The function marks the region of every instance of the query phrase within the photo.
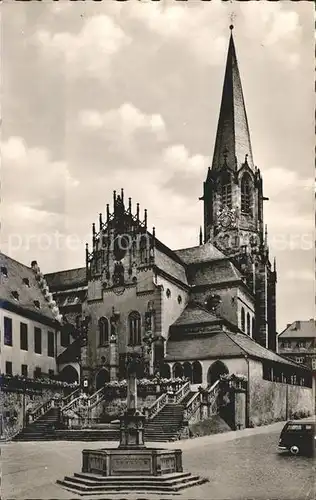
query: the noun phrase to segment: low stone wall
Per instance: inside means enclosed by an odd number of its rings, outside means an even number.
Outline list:
[[[311,388],[286,384],[264,380],[257,377],[252,377],[250,385],[249,418],[249,426],[253,427],[261,425],[265,425],[273,422],[296,418],[301,418],[307,416],[312,415],[314,409],[313,392]]]
[[[8,440],[20,431],[23,426],[23,398],[25,398],[25,414],[28,410],[33,409],[49,400],[53,397],[57,395],[63,396],[63,394],[60,390],[44,389],[41,392],[37,393],[23,395],[21,392],[16,392],[0,391],[0,438],[3,440]]]

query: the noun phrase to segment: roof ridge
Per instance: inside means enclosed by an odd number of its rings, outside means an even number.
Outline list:
[[[29,266],[13,258],[7,254],[3,253],[5,252],[0,251],[0,256],[3,256],[11,261],[12,261],[18,264],[19,265],[24,267],[31,271],[33,271],[32,270],[31,266]]]

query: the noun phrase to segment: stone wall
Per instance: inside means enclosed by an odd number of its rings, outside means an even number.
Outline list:
[[[286,384],[264,380],[262,377],[262,362],[250,361],[250,377],[249,400],[249,426],[254,427],[260,425],[264,425],[272,422],[302,417],[313,414],[314,406],[314,398],[312,388]]]
[[[9,439],[19,432],[23,425],[23,397],[25,397],[25,413],[29,410],[34,409],[57,395],[63,396],[62,391],[47,389],[43,389],[41,393],[27,394],[23,395],[22,393],[16,392],[8,392],[0,391],[0,406],[1,410],[0,417],[0,437],[5,440]]]

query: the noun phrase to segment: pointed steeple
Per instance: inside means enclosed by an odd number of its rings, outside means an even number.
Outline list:
[[[228,51],[223,89],[221,105],[213,158],[212,169],[220,169],[223,165],[225,161],[231,169],[239,169],[244,162],[247,154],[247,161],[250,168],[254,170],[254,166],[247,118],[236,54],[233,36],[232,34],[233,26],[230,27],[231,32]]]

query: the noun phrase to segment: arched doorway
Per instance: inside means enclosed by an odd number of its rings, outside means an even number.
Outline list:
[[[160,370],[160,376],[163,378],[171,378],[171,373],[169,364],[163,363]]]
[[[202,367],[200,362],[199,361],[195,361],[193,364],[193,368],[192,379],[193,384],[203,383],[202,382]]]
[[[110,376],[109,371],[104,368],[97,373],[96,378],[96,390],[99,390],[102,386],[103,388],[104,384],[110,381]]]
[[[183,376],[183,368],[181,364],[180,363],[176,363],[173,368],[173,374],[174,378],[182,378]]]
[[[62,370],[59,375],[59,379],[64,382],[71,383],[79,382],[79,378],[77,370],[71,365],[66,365]]]
[[[222,361],[218,360],[217,360],[209,367],[207,375],[207,379],[208,385],[212,386],[219,379],[221,375],[228,374],[229,372],[228,368],[227,367]]]
[[[192,384],[192,368],[191,363],[187,362],[186,361],[183,365],[183,374],[186,379],[187,377]]]

